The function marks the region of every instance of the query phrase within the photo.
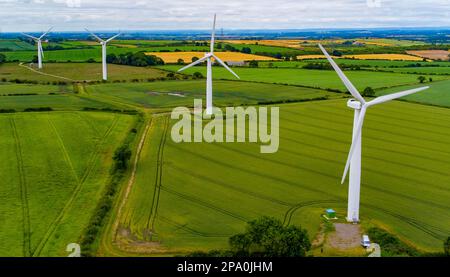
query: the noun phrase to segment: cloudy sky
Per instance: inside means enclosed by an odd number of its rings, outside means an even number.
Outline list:
[[[72,31],[81,30],[85,27],[98,30],[135,30],[202,29],[209,28],[213,12],[218,14],[218,27],[226,29],[292,29],[315,28],[359,28],[382,27],[450,27],[450,0],[422,0],[418,1],[400,0],[280,0],[125,0],[0,0],[0,28],[1,32],[30,31],[42,31],[54,25],[58,31]]]

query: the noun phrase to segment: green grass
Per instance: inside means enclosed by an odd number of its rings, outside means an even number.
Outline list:
[[[406,90],[423,86],[430,86],[430,89],[424,91],[419,93],[415,94],[402,98],[403,100],[426,104],[434,105],[439,106],[450,107],[450,81],[450,80],[437,82],[427,83],[420,85],[398,87],[394,89],[380,90],[382,91],[377,92],[377,95],[382,95],[395,92]]]
[[[46,63],[41,71],[43,73],[63,77],[69,79],[63,79],[53,76],[43,75],[24,67],[29,65],[25,63],[22,67],[14,63],[8,63],[6,64],[0,65],[0,79],[12,80],[16,79],[27,80],[42,82],[48,82],[61,81],[70,82],[71,80],[78,81],[98,81],[102,80],[102,65],[99,63]],[[152,68],[127,66],[112,64],[108,64],[108,77],[109,81],[121,80],[144,79],[165,77],[167,72]]]
[[[130,116],[110,114],[106,113],[76,112],[68,113],[48,113],[0,115],[0,125],[3,131],[0,140],[1,165],[3,169],[0,173],[0,177],[4,181],[0,187],[0,220],[2,228],[0,228],[0,256],[66,256],[65,247],[72,242],[77,242],[108,180],[110,167],[112,162],[112,153],[125,137],[134,119]]]
[[[0,49],[10,49],[11,51],[28,50],[34,50],[35,48],[36,47],[28,43],[18,40],[0,40]]]
[[[53,93],[58,94],[71,92],[71,87],[67,86],[45,85],[26,84],[22,84],[2,83],[0,81],[0,96],[11,94],[31,94],[48,95],[49,93]]]
[[[275,83],[325,88],[338,89],[342,91],[346,90],[340,79],[334,71],[328,70],[285,69],[285,68],[274,69],[262,68],[234,68],[233,70],[240,76],[242,80],[256,82]],[[365,71],[349,71],[345,73],[358,89],[362,90],[369,86],[375,89],[378,88],[418,83],[417,76],[410,74],[389,73]],[[220,79],[236,79],[226,69],[219,67],[213,67],[213,78]],[[189,74],[196,72],[200,72],[206,77],[206,66],[198,66],[184,71],[184,73]],[[179,66],[171,65],[167,65],[159,67],[168,70],[175,71],[179,69]],[[436,80],[441,80],[447,78],[446,76],[432,76]]]
[[[354,65],[359,66],[363,68],[376,67],[385,68],[389,68],[390,71],[392,67],[406,67],[410,65],[419,63],[423,66],[429,66],[431,65],[436,66],[449,67],[450,63],[446,62],[423,62],[401,61],[375,60],[368,60],[346,59],[335,59],[336,63],[341,64],[350,65]],[[269,67],[270,62],[274,67],[285,68],[300,68],[305,65],[309,63],[328,63],[327,59],[312,59],[314,60],[291,61],[262,62],[259,62],[260,67]]]
[[[136,239],[149,239],[149,230],[153,228],[152,240],[160,242],[164,250],[171,252],[217,249],[226,247],[228,237],[243,231],[247,221],[265,215],[277,217],[288,223],[305,226],[311,233],[319,228],[321,211],[326,208],[334,208],[341,214],[345,213],[348,187],[339,183],[350,143],[353,114],[346,106],[345,100],[328,101],[283,105],[280,111],[280,148],[277,153],[268,155],[259,154],[259,144],[228,143],[224,144],[188,143],[174,144],[170,137],[170,125],[166,126],[163,118],[154,119],[152,128],[142,154],[134,186],[121,221],[122,227],[131,230]],[[450,120],[450,110],[401,102],[392,102],[370,109],[364,129],[361,205],[361,219],[386,226],[395,234],[423,250],[434,251],[442,249],[442,240],[450,233],[450,196],[449,181],[450,147],[448,143],[450,125],[444,122]]]
[[[88,92],[92,95],[102,98],[110,98],[122,102],[140,105],[144,107],[151,108],[184,106],[192,107],[195,99],[204,99],[206,85],[205,80],[196,80],[192,81],[177,81],[146,83],[128,83],[100,85],[92,85],[87,87]],[[257,102],[291,100],[298,100],[325,97],[341,97],[341,95],[320,90],[298,87],[278,85],[230,81],[216,81],[214,84],[214,104],[220,106],[246,104],[257,104]],[[178,94],[182,94],[184,97],[169,95],[169,93]]]

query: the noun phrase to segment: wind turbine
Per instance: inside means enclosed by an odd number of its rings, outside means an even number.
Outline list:
[[[211,39],[210,46],[210,53],[205,53],[204,57],[178,70],[178,72],[184,71],[184,70],[206,61],[207,61],[207,75],[206,98],[206,114],[211,116],[213,108],[212,91],[212,57],[224,67],[237,78],[240,79],[240,77],[233,71],[219,58],[214,54],[215,34],[216,19],[216,15],[214,15],[214,20]]]
[[[117,37],[121,35],[121,33],[119,33],[116,35],[108,39],[104,40],[102,39],[98,36],[88,30],[88,29],[84,29],[88,32],[94,37],[95,37],[102,46],[102,64],[103,80],[107,81],[107,70],[106,51],[107,49],[106,48],[108,43],[113,40]]]
[[[380,104],[409,95],[428,89],[428,86],[387,95],[382,96],[370,101],[366,101],[361,95],[355,87],[349,80],[323,47],[323,46],[319,44],[320,48],[352,96],[356,98],[348,101],[347,106],[355,110],[354,111],[353,138],[341,183],[344,183],[348,172],[350,169],[348,199],[347,221],[352,222],[359,222],[360,191],[361,171],[361,145],[362,129],[366,112],[369,107]]]
[[[40,37],[36,37],[23,33],[22,34],[32,39],[37,43],[38,53],[38,68],[41,69],[43,68],[42,61],[44,57],[44,54],[42,46],[42,40],[53,28],[52,26],[47,32],[43,33]]]

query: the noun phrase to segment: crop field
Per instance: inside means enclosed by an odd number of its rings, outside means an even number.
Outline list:
[[[450,59],[450,51],[440,50],[424,50],[420,51],[408,51],[408,55],[409,54],[417,56],[424,58],[435,60],[439,60],[446,61]]]
[[[356,59],[365,60],[391,60],[410,61],[423,61],[423,58],[418,57],[410,55],[402,54],[364,54],[360,55],[345,55],[344,58]]]
[[[224,42],[235,44],[239,44],[258,45],[275,46],[280,47],[284,47],[300,49],[302,48],[301,45],[304,41],[302,40],[227,40]]]
[[[266,82],[264,83],[276,82],[280,84],[299,85],[313,87],[336,89],[346,91],[344,86],[334,71],[328,70],[314,70],[298,69],[280,68],[276,69],[270,68],[234,68],[233,70],[240,76],[241,80],[256,82]],[[346,74],[354,83],[357,88],[363,90],[367,87],[380,88],[400,85],[405,84],[413,84],[418,83],[417,75],[409,74],[392,73],[361,71],[350,71]],[[217,79],[232,79],[236,78],[223,68],[217,67],[213,69],[213,77]],[[206,66],[195,66],[197,67],[187,69],[182,73],[191,74],[197,72],[201,72],[205,77],[206,73]],[[158,67],[176,72],[181,66],[169,65]],[[436,80],[440,80],[448,78],[447,76],[432,76]]]
[[[204,56],[204,52],[148,52],[147,55],[154,55],[159,57],[164,60],[165,63],[177,63],[180,58],[186,63],[190,63],[194,57],[198,58],[202,58]],[[260,61],[277,60],[269,57],[249,54],[245,54],[236,52],[216,52],[215,54],[224,61],[235,61],[235,62],[256,60]]]
[[[3,131],[0,140],[1,165],[0,178],[2,184],[0,188],[0,225],[0,256],[55,256],[64,255],[66,244],[77,241],[86,224],[108,179],[112,153],[125,137],[134,119],[130,116],[101,113],[79,112],[48,113],[0,115],[0,126]]]
[[[131,104],[137,104],[149,108],[163,108],[181,106],[193,106],[194,99],[205,99],[205,80],[196,80],[192,81],[178,81],[130,84],[95,85],[87,87],[89,94],[103,98],[109,97],[115,100]],[[259,102],[292,100],[297,101],[327,97],[340,97],[341,95],[320,90],[300,87],[242,82],[230,81],[218,81],[213,84],[214,88],[214,103],[219,106],[247,104],[258,104]]]
[[[34,46],[28,43],[18,40],[0,40],[0,49],[9,49],[10,51],[29,50],[34,50],[35,48]]]
[[[430,85],[430,89],[418,94],[408,96],[403,99],[405,100],[425,104],[433,105],[437,106],[450,107],[450,81],[446,80],[447,81],[443,81],[425,84],[426,85]],[[418,87],[422,86],[424,85],[417,85],[413,86],[398,87],[393,89],[382,90],[377,93],[378,95],[382,95],[398,91],[401,91]]]
[[[19,65],[14,63],[9,63],[0,66],[0,78],[4,78],[8,80],[13,80],[15,79],[45,82],[52,81],[97,81],[102,80],[102,67],[101,63],[52,63],[44,64],[44,68],[40,72],[45,74],[38,74],[30,70],[28,64]],[[165,77],[167,73],[157,69],[145,67],[136,67],[112,64],[108,64],[108,79],[112,81],[117,80],[147,79]]]
[[[140,166],[121,221],[121,227],[130,239],[154,241],[150,251],[178,252],[216,249],[226,247],[228,237],[242,231],[247,221],[265,215],[277,217],[287,224],[303,225],[313,235],[319,230],[319,215],[324,208],[334,207],[339,213],[345,213],[347,188],[339,183],[351,138],[352,111],[346,107],[345,99],[283,105],[280,112],[280,149],[276,154],[268,155],[259,154],[259,145],[238,143],[216,144],[199,143],[193,144],[175,144],[170,138],[170,121],[164,117],[154,118],[149,134],[153,139],[147,141],[142,153]],[[398,236],[426,250],[440,249],[443,239],[450,231],[450,190],[447,185],[450,180],[450,147],[448,143],[450,110],[400,102],[395,102],[371,109],[364,128],[362,196],[361,200],[363,220],[381,223]]]

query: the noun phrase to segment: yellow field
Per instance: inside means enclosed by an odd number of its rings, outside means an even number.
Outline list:
[[[163,59],[165,63],[177,63],[180,58],[186,63],[190,63],[193,57],[202,58],[205,54],[202,52],[147,52],[146,55],[154,55]],[[236,62],[256,60],[259,61],[272,61],[277,59],[269,57],[250,54],[246,54],[235,52],[216,52],[215,54],[224,61]]]
[[[225,40],[226,43],[238,44],[257,45],[255,44],[269,46],[285,47],[297,49],[302,49],[302,44],[306,41],[304,40]]]
[[[297,56],[297,59],[301,60],[314,59],[325,59],[325,56],[323,55],[299,55],[301,56]],[[340,57],[333,56],[333,58],[337,59],[338,58],[342,58]]]
[[[342,56],[345,58],[367,60],[396,60],[415,61],[422,61],[423,59],[419,57],[403,54],[364,54],[362,55],[348,55]]]

